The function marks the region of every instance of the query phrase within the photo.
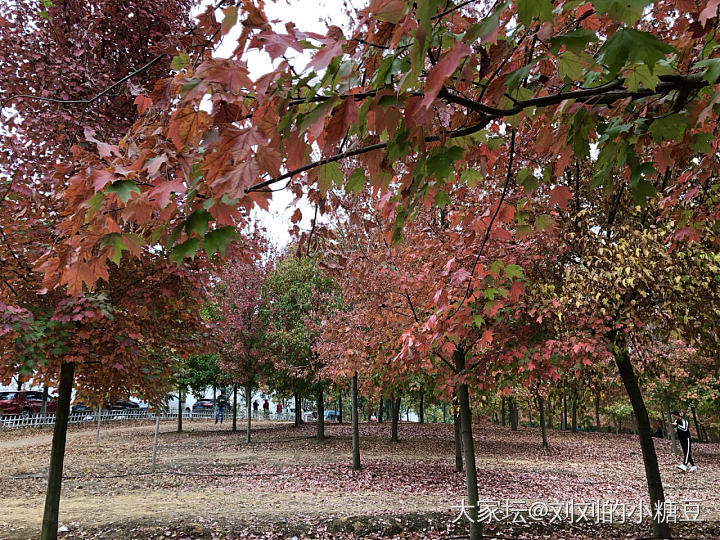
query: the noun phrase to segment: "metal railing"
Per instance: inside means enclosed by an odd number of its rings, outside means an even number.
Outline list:
[[[0,416],[0,429],[11,429],[27,427],[38,427],[50,425],[54,425],[55,419],[55,413],[42,414],[6,415]],[[126,421],[155,420],[156,413],[145,409],[117,410],[104,410],[100,411],[100,423]],[[69,416],[68,424],[74,424],[98,422],[97,410],[73,411]],[[183,419],[194,420],[215,420],[215,410],[184,410],[182,414]],[[259,412],[251,417],[257,420],[284,421],[292,421],[295,417],[290,413],[270,413],[266,414]],[[160,419],[177,419],[178,411],[163,411],[159,413]],[[225,421],[232,420],[233,416],[232,409],[226,409],[224,415]],[[237,420],[246,418],[246,411],[238,409]]]

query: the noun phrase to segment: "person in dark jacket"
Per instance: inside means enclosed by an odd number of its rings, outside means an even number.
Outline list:
[[[673,426],[676,430],[683,452],[683,463],[676,467],[685,472],[695,472],[697,468],[692,457],[692,451],[691,438],[688,420],[682,417],[678,411],[673,411],[672,415],[674,419]]]
[[[224,418],[224,412],[225,408],[229,406],[228,398],[225,395],[224,391],[221,391],[220,395],[217,400],[216,405],[216,411],[215,422],[217,425],[218,419],[222,425]]]

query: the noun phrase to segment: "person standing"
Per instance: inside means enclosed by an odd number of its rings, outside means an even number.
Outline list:
[[[253,412],[255,417],[257,417],[259,408],[259,404],[257,400],[254,400],[253,403]]]
[[[268,399],[265,399],[263,405],[263,411],[264,417],[268,417],[269,416],[270,404]]]
[[[222,425],[224,418],[224,412],[225,408],[229,405],[227,398],[225,395],[224,391],[221,391],[220,395],[217,400],[216,409],[215,424],[218,424],[218,419]]]
[[[673,411],[672,414],[675,420],[673,423],[673,427],[675,427],[683,452],[684,459],[682,464],[676,466],[684,472],[695,472],[697,468],[692,457],[692,452],[691,439],[688,420],[683,418],[678,411]]]
[[[276,405],[276,414],[279,415],[282,413],[283,407],[281,402],[278,402]]]

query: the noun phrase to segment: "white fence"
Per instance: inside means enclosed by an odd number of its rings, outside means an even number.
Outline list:
[[[55,413],[48,414],[14,415],[4,415],[0,417],[0,429],[10,429],[26,427],[37,427],[55,424]],[[102,410],[99,418],[101,423],[109,422],[155,420],[155,413],[144,410]],[[98,422],[97,410],[88,410],[81,412],[72,412],[69,416],[68,423],[73,424]],[[292,421],[295,417],[290,413],[258,413],[253,415],[253,419],[276,421]],[[215,410],[190,411],[186,410],[182,413],[183,419],[196,420],[194,419],[215,420]],[[175,412],[159,412],[160,419],[177,419],[179,413]],[[232,409],[225,409],[224,422],[231,421],[233,417]],[[237,420],[246,418],[245,410],[238,409]]]

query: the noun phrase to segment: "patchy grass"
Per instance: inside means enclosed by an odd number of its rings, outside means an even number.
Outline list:
[[[389,424],[361,424],[362,471],[352,471],[349,466],[350,436],[349,425],[326,424],[326,441],[315,441],[313,424],[297,429],[285,424],[257,422],[252,445],[243,444],[244,435],[204,420],[185,422],[186,432],[176,434],[174,422],[162,423],[156,475],[149,475],[154,423],[111,425],[102,427],[100,444],[96,446],[94,426],[73,426],[69,432],[60,515],[64,538],[264,538],[315,537],[436,538],[463,534],[462,526],[451,524],[464,493],[464,475],[454,473],[453,426],[440,424],[401,424],[399,443],[390,443]],[[647,505],[643,467],[638,442],[633,436],[607,434],[550,432],[550,450],[542,449],[538,429],[520,429],[517,433],[497,426],[478,424],[476,430],[480,499],[492,501],[512,500],[515,507],[526,508],[534,502],[620,501],[635,505],[641,500]],[[51,434],[48,429],[0,432],[0,538],[21,539],[35,538],[41,522]],[[685,537],[720,538],[720,444],[693,444],[699,471],[693,474],[676,473],[668,442],[656,441],[668,501],[700,500],[700,522],[678,524],[674,530]],[[488,534],[517,538],[636,538],[649,535],[649,524],[604,525],[543,520],[523,525],[506,520],[488,527]]]

